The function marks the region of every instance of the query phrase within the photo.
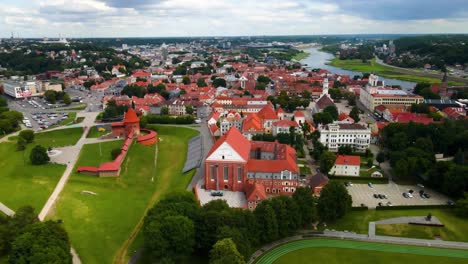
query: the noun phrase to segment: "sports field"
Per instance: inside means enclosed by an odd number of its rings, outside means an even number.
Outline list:
[[[301,263],[325,263],[329,264],[340,263],[373,263],[395,263],[395,259],[399,263],[413,263],[417,261],[421,263],[434,263],[455,264],[468,263],[468,251],[451,249],[436,248],[402,245],[377,243],[361,242],[346,240],[320,239],[305,239],[283,244],[269,251],[260,257],[256,262],[258,264],[268,264],[273,263],[278,264]]]

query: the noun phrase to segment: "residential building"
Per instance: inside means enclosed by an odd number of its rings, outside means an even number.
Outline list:
[[[342,155],[338,155],[334,165],[331,169],[329,173],[330,175],[347,176],[356,176],[356,177],[360,175],[360,156]]]
[[[339,146],[345,146],[347,145],[352,147],[358,151],[364,151],[369,148],[371,135],[371,129],[361,124],[353,124],[331,123],[333,124],[320,125],[318,129],[320,133],[320,142],[324,145],[329,148],[330,151],[338,151]]]

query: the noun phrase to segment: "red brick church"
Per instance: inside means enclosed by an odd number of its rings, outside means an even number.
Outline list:
[[[205,163],[205,188],[208,190],[225,190],[246,192],[247,206],[250,209],[254,209],[258,203],[272,195],[292,195],[299,185],[299,176],[295,149],[288,145],[275,142],[251,141],[247,140],[236,127],[232,127],[228,132],[217,141],[215,143],[208,154]]]

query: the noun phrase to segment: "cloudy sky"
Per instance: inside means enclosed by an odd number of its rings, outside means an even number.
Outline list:
[[[148,37],[171,36],[224,36],[255,35],[340,34],[376,33],[468,33],[468,0],[292,0],[74,0],[0,0],[0,37],[9,37],[12,31],[21,37],[56,37],[60,34],[65,37]]]

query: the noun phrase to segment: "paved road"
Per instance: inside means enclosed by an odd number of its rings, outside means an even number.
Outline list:
[[[213,145],[213,139],[206,123],[206,122],[202,121],[202,125],[200,126],[199,130],[201,134],[202,144],[202,154],[203,158],[200,166],[197,170],[190,183],[187,187],[187,190],[191,191],[195,185],[203,179],[205,171],[204,166],[204,161],[209,151]]]
[[[13,210],[12,210],[2,203],[0,201],[0,211],[1,211],[6,214],[6,215],[11,216],[15,214]]]

